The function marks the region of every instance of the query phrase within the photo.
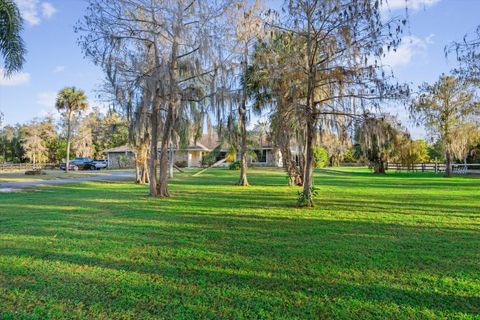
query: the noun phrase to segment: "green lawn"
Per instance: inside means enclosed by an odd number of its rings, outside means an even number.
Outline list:
[[[386,176],[374,176],[365,169],[346,169],[324,170],[315,176],[319,193],[314,210],[295,208],[297,187],[287,187],[284,173],[278,170],[252,170],[249,180],[253,186],[245,188],[233,186],[239,172],[212,168],[199,177],[191,177],[191,171],[177,176],[171,184],[172,199],[153,199],[146,196],[147,187],[121,182],[99,182],[54,186],[18,193],[0,194],[0,319],[191,319],[206,318],[257,319],[480,319],[480,179],[461,177],[447,179],[428,173],[391,173]]]

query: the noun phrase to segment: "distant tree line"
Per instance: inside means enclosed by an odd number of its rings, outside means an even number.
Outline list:
[[[24,162],[41,163],[58,163],[66,160],[67,127],[65,119],[56,120],[52,115],[36,118],[26,124],[6,125],[0,128],[0,161],[16,163]],[[103,114],[96,109],[72,121],[72,154],[81,157],[103,158],[102,150],[125,144],[128,140],[128,124],[124,117],[113,111]]]

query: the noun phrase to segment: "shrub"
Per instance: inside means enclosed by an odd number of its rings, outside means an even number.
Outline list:
[[[298,191],[297,204],[301,207],[310,206],[310,202],[303,191]],[[311,194],[311,199],[313,200],[314,197],[318,196],[318,192],[316,188],[313,186],[312,185]]]
[[[45,173],[42,169],[35,169],[27,171],[26,170],[25,175],[46,175],[46,171]]]
[[[216,158],[218,154],[215,150],[203,156],[201,160],[201,166],[204,167],[208,167],[212,165],[216,162]]]
[[[232,162],[229,166],[229,169],[232,170],[240,170],[241,164],[240,166],[240,161],[236,161]]]
[[[356,156],[354,148],[352,147],[353,148],[349,148],[345,153],[343,157],[343,162],[346,163],[355,163],[359,160]]]
[[[329,156],[327,151],[325,148],[321,147],[315,147],[313,151],[314,161],[314,167],[317,168],[323,168],[327,165],[329,160]]]

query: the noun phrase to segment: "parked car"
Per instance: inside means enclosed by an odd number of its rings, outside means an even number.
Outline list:
[[[69,170],[75,171],[82,170],[95,170],[97,169],[91,158],[85,157],[78,157],[73,160],[69,161]],[[61,170],[66,170],[66,163],[63,163],[59,166]]]
[[[108,160],[106,159],[100,159],[98,160],[93,160],[93,162],[92,162],[97,170],[104,169],[108,167]]]

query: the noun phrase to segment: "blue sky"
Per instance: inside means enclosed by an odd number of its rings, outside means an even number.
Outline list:
[[[95,99],[97,95],[95,88],[99,87],[103,77],[101,71],[88,60],[84,59],[80,49],[76,43],[77,36],[72,28],[85,12],[86,3],[82,0],[16,0],[26,21],[23,35],[28,50],[27,61],[22,72],[9,79],[0,78],[0,109],[4,114],[5,122],[10,124],[27,122],[33,118],[55,112],[54,103],[56,92],[66,86],[76,86],[85,90],[90,101],[90,105],[102,105]],[[386,62],[392,66],[399,81],[412,83],[414,87],[425,81],[434,82],[442,72],[448,72],[455,64],[454,58],[445,59],[443,47],[454,40],[461,40],[464,34],[472,31],[479,24],[480,0],[408,0],[410,4],[410,23],[402,44],[397,52],[388,56]],[[392,14],[402,13],[405,0],[389,0]],[[408,117],[403,106],[388,109],[406,122]],[[421,137],[425,134],[421,129],[409,127],[415,137]]]

